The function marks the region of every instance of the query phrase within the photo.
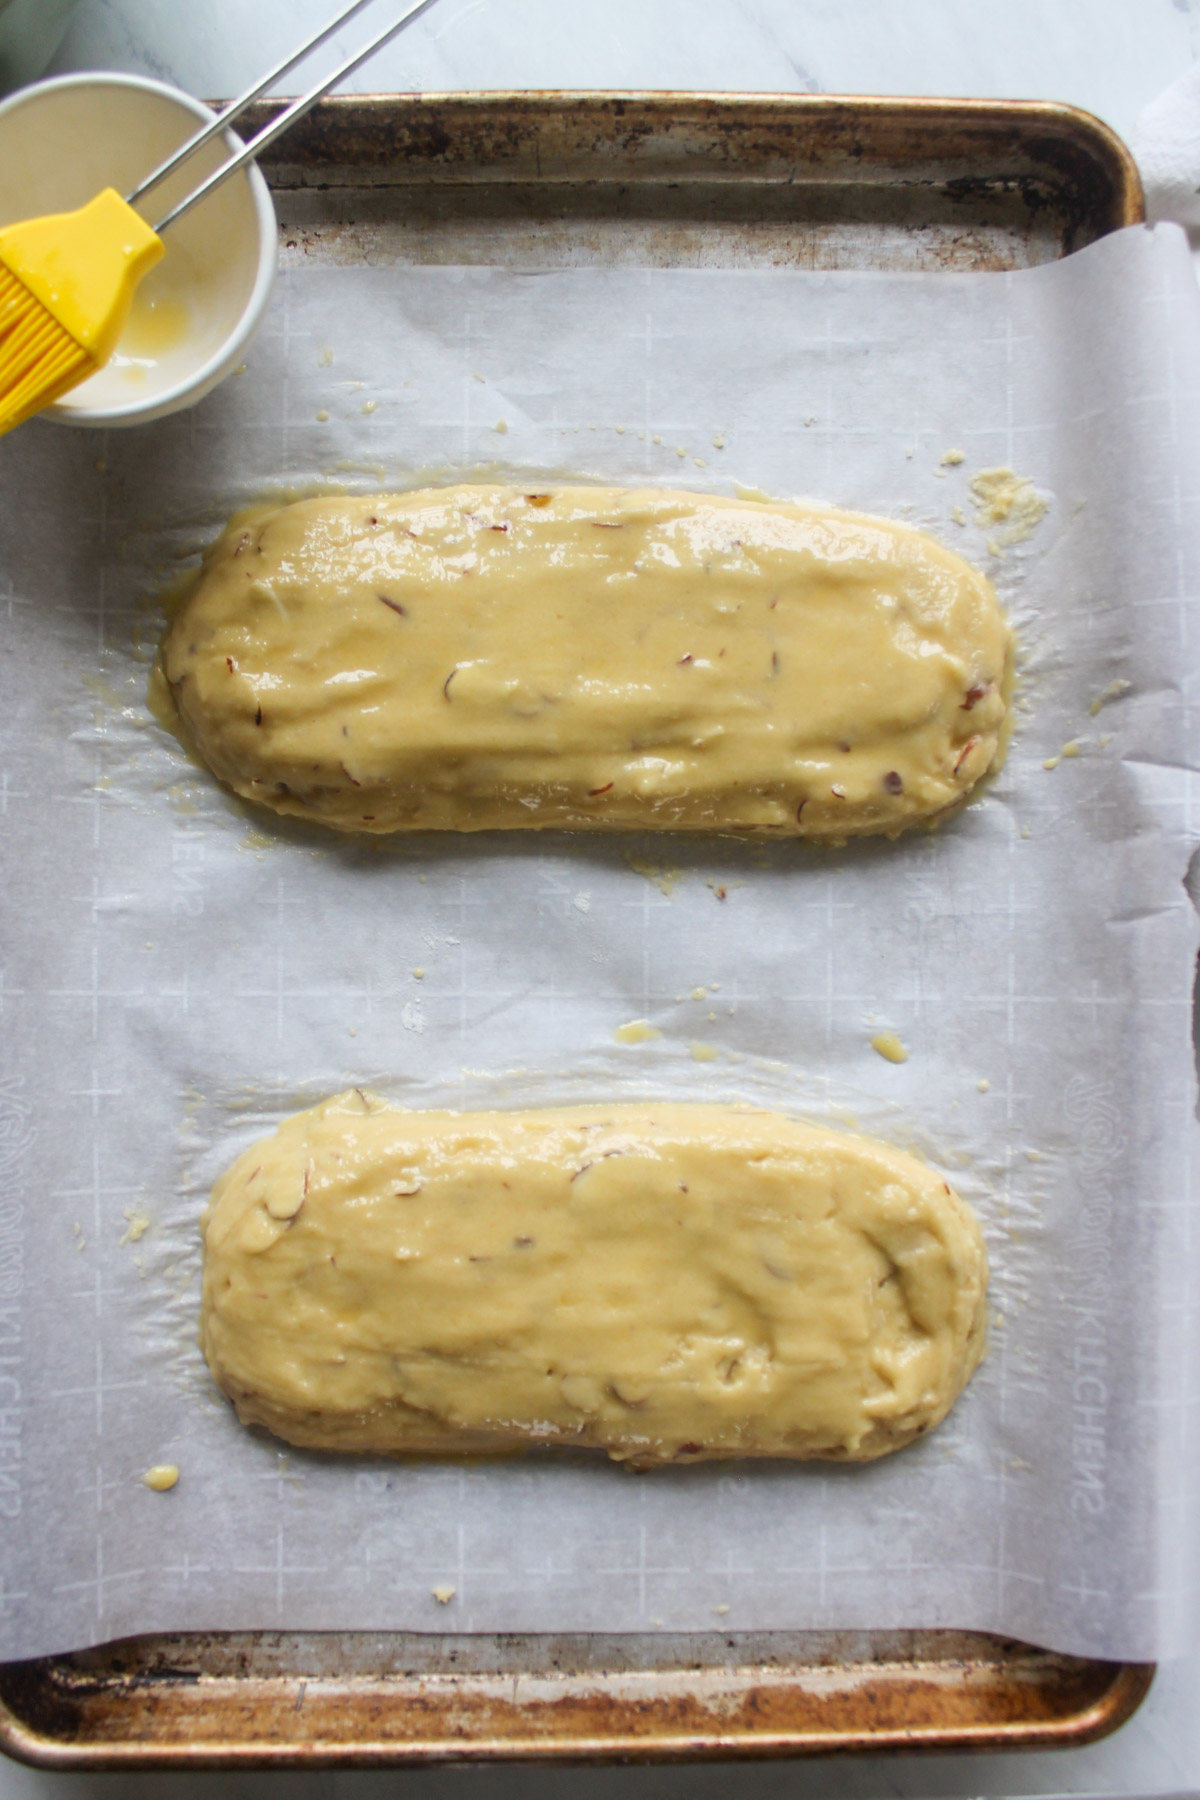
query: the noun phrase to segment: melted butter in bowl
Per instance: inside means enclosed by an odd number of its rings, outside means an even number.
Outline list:
[[[165,256],[138,287],[125,332],[108,364],[45,411],[46,419],[103,427],[138,424],[192,405],[239,365],[269,302],[277,255],[277,227],[271,197],[261,172],[252,166],[231,178],[164,233]],[[107,184],[125,194],[214,115],[201,102],[156,80],[113,72],[88,72],[40,82],[0,102],[0,223],[79,208]],[[136,205],[151,226],[228,156],[233,139],[230,132],[206,145],[183,168]]]
[[[186,296],[186,288],[176,281],[169,285],[151,286],[153,271],[136,292],[128,321],[109,366],[127,371],[127,379],[146,380],[147,371],[157,368],[182,351],[195,329],[194,310]]]

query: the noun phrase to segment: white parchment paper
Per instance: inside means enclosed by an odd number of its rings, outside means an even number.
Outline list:
[[[1198,1284],[1191,992],[1198,929],[1183,883],[1196,833],[1200,306],[1182,235],[1128,230],[1058,265],[1006,276],[330,268],[287,273],[248,369],[189,414],[107,438],[37,422],[0,443],[0,836],[6,852],[0,1059],[0,1657],[23,1656],[152,1628],[290,1626],[469,1630],[954,1626],[996,1629],[1067,1650],[1142,1658],[1180,1649],[1197,1623]],[[156,594],[234,506],[276,490],[406,485],[491,464],[522,479],[570,475],[730,492],[734,481],[912,519],[986,565],[1018,622],[1024,653],[1018,730],[1006,768],[984,799],[940,833],[822,853],[795,846],[502,835],[359,843],[253,816],[185,761],[143,706]],[[993,1266],[991,1354],[944,1428],[899,1456],[865,1468],[706,1466],[636,1478],[587,1456],[414,1466],[303,1455],[242,1430],[211,1388],[196,1346],[199,1210],[218,1170],[287,1111],[356,1082],[414,1104],[484,1105],[640,1095],[751,1099],[886,1135],[941,1164],[984,1218]],[[996,464],[1030,476],[1051,505],[1027,542],[988,548],[967,483]],[[883,1061],[868,1039],[887,1028],[910,1047],[903,1066]],[[635,1046],[614,1043],[614,1028],[641,1016],[663,1035]],[[166,1460],[182,1471],[172,1493],[149,1492],[139,1475]]]

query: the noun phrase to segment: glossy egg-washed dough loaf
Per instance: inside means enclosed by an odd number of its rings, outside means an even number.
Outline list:
[[[939,1423],[975,1368],[983,1348],[987,1264],[977,1219],[934,1171],[889,1145],[751,1109],[683,1104],[591,1106],[522,1113],[402,1112],[356,1090],[294,1117],[243,1153],[216,1185],[205,1217],[202,1340],[212,1374],[245,1423],[262,1425],[296,1445],[349,1451],[434,1453],[506,1450],[535,1443],[597,1447],[632,1465],[738,1457],[875,1459]]]
[[[734,831],[828,839],[897,831],[957,807],[1002,753],[1011,634],[987,579],[930,537],[897,523],[826,509],[649,490],[559,487],[543,492],[475,485],[362,498],[318,498],[244,515],[226,529],[165,638],[162,665],[185,735],[223,782],[275,810],[351,831],[568,827]]]

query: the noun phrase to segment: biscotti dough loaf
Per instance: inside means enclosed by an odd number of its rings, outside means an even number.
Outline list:
[[[1001,755],[1011,635],[987,579],[933,539],[903,525],[826,509],[649,490],[562,487],[542,492],[476,485],[363,498],[319,498],[246,515],[226,529],[166,637],[161,664],[185,734],[219,777],[247,799],[346,831],[532,828],[685,829],[832,838],[898,831],[957,807]]]
[[[246,1151],[217,1183],[204,1218],[202,1343],[213,1375],[242,1418],[300,1446],[385,1453],[502,1450],[536,1443],[598,1447],[633,1465],[739,1457],[871,1459],[898,1448],[942,1420],[983,1351],[987,1262],[976,1217],[933,1170],[889,1145],[741,1107],[639,1104],[509,1113],[404,1112],[354,1091],[291,1118]]]

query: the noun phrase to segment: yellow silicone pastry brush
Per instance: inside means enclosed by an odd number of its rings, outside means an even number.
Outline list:
[[[137,282],[165,254],[162,240],[111,187],[76,212],[41,217],[0,230],[0,432],[7,431],[97,371],[110,358],[126,322]]]
[[[125,198],[107,187],[80,210],[32,219],[0,229],[0,435],[47,406],[101,368],[116,349],[139,280],[166,254],[161,233],[215,188],[247,164],[323,96],[409,24],[433,0],[417,0],[386,29],[286,109],[151,228],[134,209],[134,203],[219,133],[279,78],[372,1],[356,0],[207,124]]]

